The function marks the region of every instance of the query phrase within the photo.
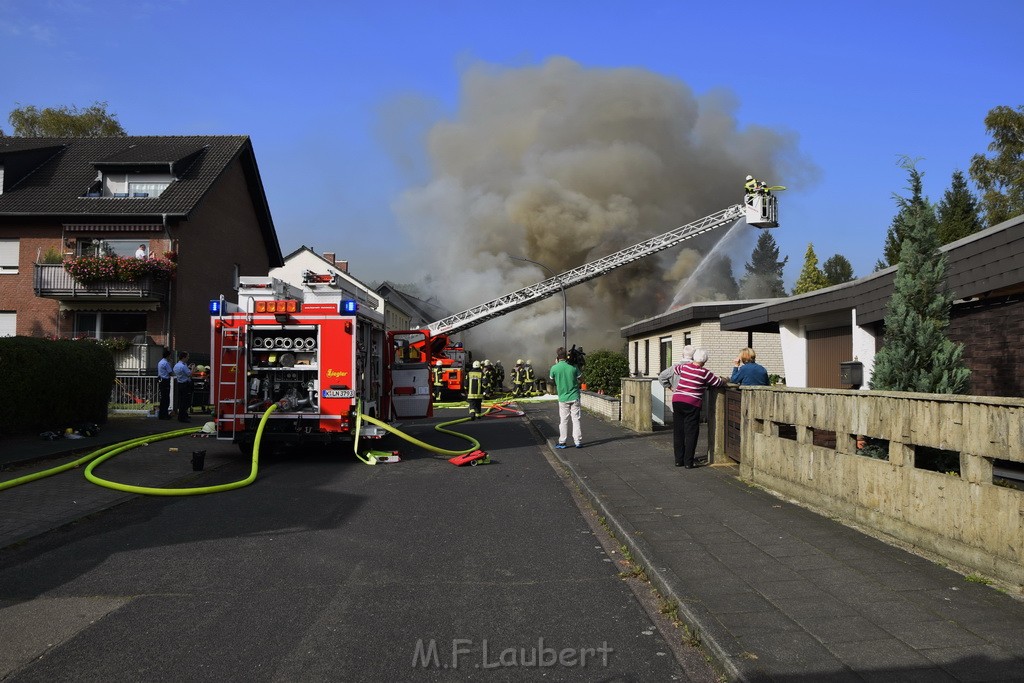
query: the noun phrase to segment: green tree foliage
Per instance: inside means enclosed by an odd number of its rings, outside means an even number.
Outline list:
[[[970,175],[982,192],[981,205],[987,227],[1024,213],[1024,104],[1015,109],[1007,106],[998,106],[989,111],[984,121],[987,131],[993,136],[988,148],[995,156],[989,157],[979,154],[971,158]]]
[[[745,299],[772,298],[786,297],[786,292],[783,280],[783,269],[788,261],[788,256],[779,261],[779,248],[770,230],[761,230],[750,261],[744,265],[746,273],[741,279],[739,285],[739,296]]]
[[[818,267],[818,260],[813,248],[813,244],[809,243],[808,247],[805,253],[805,258],[803,266],[794,288],[793,294],[802,294],[820,289],[830,285],[826,277]]]
[[[897,264],[900,259],[902,243],[907,229],[907,224],[911,215],[920,216],[934,231],[937,225],[934,208],[923,194],[923,173],[916,168],[914,160],[902,155],[899,165],[909,172],[910,185],[907,189],[911,191],[911,196],[907,198],[894,194],[893,196],[899,209],[891,224],[886,236],[883,253],[885,257],[876,264],[876,270]]]
[[[12,135],[20,137],[92,137],[125,136],[126,132],[118,121],[115,114],[107,113],[107,102],[96,102],[88,108],[80,109],[73,105],[40,109],[31,105],[14,109],[10,114],[8,119],[13,128]]]
[[[823,265],[822,271],[829,286],[851,281],[855,278],[854,277],[853,267],[847,258],[837,253],[825,261]]]
[[[584,378],[588,391],[595,391],[610,395],[619,395],[621,391],[621,378],[629,376],[629,369],[628,360],[625,354],[606,350],[599,350],[587,353],[584,374]]]
[[[899,267],[894,279],[894,289],[885,318],[884,346],[876,355],[870,388],[880,390],[959,394],[967,391],[970,373],[962,361],[963,346],[950,340],[947,335],[953,296],[945,289],[946,256],[938,250],[938,239],[927,213],[927,206],[908,213]]]
[[[942,199],[937,206],[938,232],[939,243],[943,245],[960,239],[981,230],[983,226],[980,218],[977,200],[968,188],[964,175],[961,171],[957,170],[953,174],[950,188],[946,191]]]

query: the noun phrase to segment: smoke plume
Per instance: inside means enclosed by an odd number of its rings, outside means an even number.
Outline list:
[[[505,69],[479,63],[464,73],[458,110],[451,119],[436,123],[427,133],[430,181],[402,194],[395,208],[423,267],[422,288],[455,313],[549,277],[547,271],[512,257],[534,260],[558,274],[742,201],[742,186],[746,173],[791,185],[814,170],[797,152],[795,135],[755,125],[739,128],[734,113],[739,104],[724,90],[697,97],[684,82],[637,68],[587,68],[566,58],[553,58],[540,66]],[[717,239],[727,233],[728,226],[713,232],[702,242],[690,241],[567,290],[568,342],[588,350],[622,348],[621,327],[681,305],[676,295]],[[545,369],[562,337],[562,297],[557,295],[462,333],[477,358],[501,359],[508,368],[520,356]],[[728,253],[737,269],[749,258],[750,248]]]

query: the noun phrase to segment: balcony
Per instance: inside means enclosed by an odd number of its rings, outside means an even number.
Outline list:
[[[168,292],[168,279],[146,275],[133,282],[94,282],[83,284],[74,279],[65,269],[63,264],[35,264],[34,281],[35,296],[60,300],[79,299],[104,299],[114,301],[166,301]]]

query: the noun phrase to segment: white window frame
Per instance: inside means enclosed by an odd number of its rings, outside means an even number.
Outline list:
[[[19,264],[20,242],[19,238],[6,238],[0,240],[0,274],[18,274],[19,270]]]
[[[17,313],[13,311],[0,311],[0,337],[16,336]]]

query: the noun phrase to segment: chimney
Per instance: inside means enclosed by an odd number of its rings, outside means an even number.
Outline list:
[[[323,258],[327,261],[333,265],[335,262],[336,256],[336,252],[323,252]]]
[[[348,268],[349,264],[348,260],[341,260],[339,261],[335,261],[335,267],[339,269],[341,272],[348,273]]]

